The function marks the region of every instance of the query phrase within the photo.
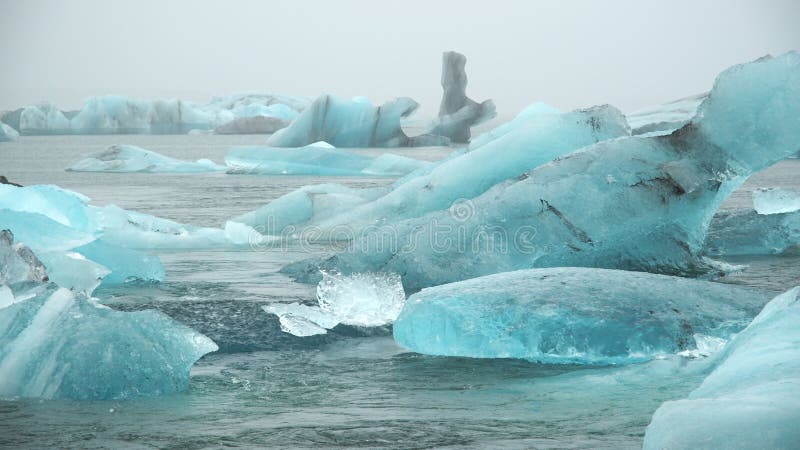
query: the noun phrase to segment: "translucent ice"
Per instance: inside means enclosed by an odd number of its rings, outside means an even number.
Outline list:
[[[15,238],[12,231],[8,229],[0,230],[0,284],[5,285],[11,285],[19,283],[32,282],[39,283],[48,281],[48,277],[46,269],[44,265],[30,248],[21,243],[14,243]]]
[[[20,114],[18,131],[23,134],[61,134],[69,132],[70,128],[70,121],[61,110],[51,103],[43,103],[37,105],[24,108]]]
[[[719,365],[687,399],[666,402],[658,409],[646,431],[644,449],[665,449],[717,448],[734,449],[795,448],[800,440],[800,429],[797,425],[800,420],[800,329],[797,325],[800,321],[800,288],[795,288],[771,300],[746,329],[732,339],[723,351]]]
[[[75,399],[120,399],[173,393],[187,389],[191,365],[205,354],[217,350],[217,346],[208,338],[155,311],[121,312],[99,305],[93,300],[65,289],[51,285],[38,287],[34,297],[0,309],[0,397],[70,398]]]
[[[734,286],[669,276],[604,269],[574,268],[553,268],[506,272],[425,289],[411,296],[394,324],[394,336],[398,344],[418,353],[438,355],[490,358],[520,358],[549,363],[600,364],[623,364],[641,361],[696,348],[695,334],[724,338],[744,327],[768,299],[762,294]]]
[[[74,252],[38,252],[39,257],[47,269],[49,281],[53,282],[64,288],[70,289],[77,292],[81,292],[88,296],[102,283],[104,277],[108,275],[111,271],[105,267],[93,261],[87,259],[81,254]]]
[[[207,159],[201,159],[195,162],[184,161],[165,156],[142,148],[130,145],[113,145],[105,150],[92,154],[70,166],[67,171],[92,172],[152,172],[189,173],[223,171],[226,167],[218,165]]]
[[[117,285],[134,282],[162,282],[166,273],[159,257],[107,243],[99,239],[74,249],[74,251],[112,271],[102,279],[102,285]]]
[[[378,107],[373,106],[370,102],[364,99],[347,100],[327,94],[318,98],[295,119],[290,126],[275,133],[267,141],[271,147],[302,147],[318,141],[325,141],[336,147],[391,147],[408,146],[409,139],[402,130],[400,121],[415,111],[418,105],[414,100],[406,97],[397,98]]]
[[[711,256],[740,255],[755,255],[778,254],[798,248],[800,244],[800,211],[771,214],[759,214],[755,211],[750,209],[722,211],[715,216],[710,225],[705,244],[705,253]]]
[[[441,82],[443,89],[443,96],[438,117],[430,127],[429,134],[448,137],[452,142],[463,143],[469,142],[471,135],[471,128],[495,117],[496,113],[495,105],[492,100],[487,100],[481,103],[476,102],[466,96],[467,77],[465,69],[466,57],[460,53],[449,51],[443,53]]]
[[[373,327],[391,324],[400,312],[405,301],[405,295],[399,275],[393,274],[384,274],[362,273],[345,276],[338,274],[325,272],[317,288],[317,306],[309,306],[298,303],[284,304],[271,304],[263,307],[264,311],[278,315],[283,331],[299,336],[307,336],[326,333],[326,329],[330,329],[339,324],[363,327]]]
[[[0,122],[0,142],[10,141],[14,141],[19,137],[19,133],[15,129],[8,125],[4,123]]]
[[[317,268],[336,269],[344,273],[379,271],[402,273],[405,287],[415,289],[498,272],[537,267],[580,266],[627,269],[670,274],[698,275],[713,269],[701,259],[707,226],[721,202],[750,175],[797,152],[800,130],[795,119],[800,116],[800,54],[791,52],[779,57],[762,59],[725,70],[691,122],[668,136],[632,137],[603,141],[497,184],[480,196],[422,217],[394,223],[366,233],[351,248],[325,261],[294,265],[286,269],[300,278],[316,273]]]
[[[252,117],[238,117],[222,125],[217,126],[214,130],[214,134],[270,134],[288,126],[290,122],[280,118],[259,115]]]
[[[754,208],[758,214],[776,214],[794,212],[800,210],[800,192],[792,190],[777,188],[760,188],[752,192]]]
[[[291,148],[249,147],[232,149],[226,154],[225,161],[229,168],[227,173],[240,174],[289,175],[342,175],[401,176],[432,163],[389,154],[374,157],[357,154],[349,151],[313,144],[302,148]]]
[[[690,122],[695,115],[699,106],[708,95],[708,93],[701,94],[681,99],[661,105],[641,109],[626,115],[631,128],[636,135],[649,133],[668,134]]]

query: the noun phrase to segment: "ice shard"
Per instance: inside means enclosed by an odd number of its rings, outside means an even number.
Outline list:
[[[800,115],[800,54],[791,52],[778,57],[767,57],[725,70],[691,122],[669,135],[645,137],[637,136],[604,141],[582,149],[506,181],[502,181],[478,197],[446,209],[369,231],[346,251],[324,261],[297,264],[284,269],[300,279],[312,277],[320,267],[346,273],[378,271],[401,273],[406,289],[416,289],[499,272],[538,267],[576,266],[627,269],[669,274],[698,275],[713,270],[701,256],[709,222],[723,200],[749,176],[797,152],[800,135],[797,119]]]
[[[4,123],[0,122],[0,142],[13,141],[18,140],[19,134],[15,129],[8,125]]]
[[[298,303],[285,304],[279,303],[271,304],[263,307],[264,311],[277,315],[283,331],[298,336],[310,336],[324,333],[340,324],[362,327],[375,327],[391,324],[399,314],[405,301],[405,293],[399,276],[395,274],[382,274],[362,273],[345,276],[334,273],[325,273],[317,288],[317,299],[318,305],[310,306]]]
[[[7,285],[12,285],[18,283],[32,282],[39,283],[48,281],[47,269],[30,248],[21,243],[14,243],[15,238],[13,232],[8,229],[0,230],[0,284]]]
[[[632,133],[636,135],[652,133],[653,134],[668,134],[682,127],[691,121],[696,114],[698,107],[708,95],[708,93],[703,93],[660,105],[644,108],[628,114],[626,116],[632,130]]]
[[[323,143],[316,143],[300,148],[248,147],[231,149],[226,155],[225,160],[230,174],[287,175],[384,176],[401,176],[431,164],[431,163],[391,154],[385,154],[378,156],[367,156],[340,149],[333,148]]]
[[[407,97],[401,97],[390,101],[378,107],[373,106],[368,100],[360,98],[347,100],[327,94],[319,97],[294,120],[290,126],[278,131],[269,138],[267,144],[273,147],[303,147],[316,142],[324,141],[336,147],[350,148],[357,147],[397,147],[408,146],[411,142],[401,128],[401,120],[414,112],[418,106],[417,102]]]
[[[441,82],[443,90],[443,96],[437,120],[431,126],[428,133],[432,135],[445,136],[455,143],[464,143],[469,142],[471,135],[471,127],[478,125],[491,119],[496,116],[496,110],[493,100],[488,100],[478,103],[466,96],[467,77],[465,69],[466,57],[459,53],[453,51],[443,52]]]
[[[547,363],[592,364],[623,364],[639,362],[696,348],[696,336],[711,336],[724,339],[744,327],[768,299],[765,294],[734,286],[670,276],[602,269],[578,268],[549,268],[501,273],[425,289],[411,296],[394,324],[394,336],[398,344],[413,351],[424,354],[486,358],[519,358]]]
[[[0,309],[0,397],[66,398],[85,400],[122,399],[167,394],[185,390],[188,386],[190,367],[204,354],[217,350],[217,346],[208,338],[155,311],[119,312],[98,304],[94,300],[50,283],[21,294],[33,297]]]
[[[800,191],[778,188],[761,188],[753,191],[753,206],[756,212],[763,215],[787,213],[795,212],[800,210]]]
[[[795,288],[772,300],[746,329],[733,338],[724,349],[717,367],[687,399],[666,402],[656,411],[646,431],[644,442],[644,449],[665,449],[722,448],[731,449],[794,448],[800,440],[800,430],[797,426],[800,416],[800,328],[796,327],[800,319],[800,288]]]
[[[222,171],[226,168],[207,159],[201,159],[195,162],[184,161],[169,157],[133,145],[112,145],[105,150],[94,153],[73,164],[65,170],[83,172],[132,172],[163,173],[193,173]]]

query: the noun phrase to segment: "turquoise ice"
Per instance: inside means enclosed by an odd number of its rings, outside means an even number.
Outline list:
[[[4,123],[0,122],[0,142],[10,141],[14,141],[18,139],[19,133],[15,129],[8,125]]]
[[[644,449],[682,449],[705,448],[743,449],[766,448],[795,448],[800,440],[800,429],[797,425],[800,420],[800,327],[800,288],[795,288],[770,301],[748,327],[729,342],[720,357],[719,365],[687,399],[666,402],[657,410],[645,433]]]
[[[175,173],[194,173],[224,171],[225,167],[217,164],[207,159],[201,159],[195,162],[184,161],[169,157],[133,145],[112,145],[108,149],[94,153],[71,165],[67,170],[83,172],[141,172],[154,173],[158,172]]]
[[[753,200],[753,206],[758,214],[777,214],[794,212],[800,210],[800,193],[794,190],[778,188],[771,188],[767,189],[758,189],[752,192]]]
[[[603,269],[577,268],[548,268],[501,273],[425,289],[409,297],[394,325],[394,337],[398,344],[415,352],[424,354],[484,358],[519,358],[547,363],[570,364],[628,364],[697,349],[697,341],[711,337],[724,339],[744,327],[768,299],[763,293],[732,286],[671,276]]]
[[[705,243],[705,253],[713,257],[740,255],[760,255],[779,254],[796,249],[800,244],[800,211],[771,214],[759,214],[751,209],[740,209],[720,212],[716,215],[710,225]]]

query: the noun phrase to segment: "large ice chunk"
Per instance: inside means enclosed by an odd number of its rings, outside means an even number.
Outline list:
[[[777,188],[761,188],[753,191],[753,206],[757,213],[766,215],[771,214],[789,213],[800,210],[800,192],[793,190]]]
[[[363,327],[373,327],[391,324],[399,314],[405,301],[405,295],[400,278],[397,274],[360,273],[347,276],[326,272],[317,288],[317,306],[309,306],[298,303],[284,304],[272,304],[262,307],[265,311],[279,316],[282,331],[299,336],[308,336],[325,333],[339,324]]]
[[[225,161],[229,168],[227,173],[238,174],[290,175],[341,175],[355,176],[359,175],[378,176],[401,176],[432,163],[390,154],[385,154],[375,157],[357,154],[349,151],[316,144],[300,148],[245,147],[232,149],[226,154]]]
[[[336,147],[397,147],[409,145],[409,139],[402,130],[400,121],[415,111],[419,105],[413,100],[406,97],[401,97],[376,107],[364,99],[347,100],[327,94],[319,97],[294,120],[290,126],[276,132],[267,141],[271,147],[302,147],[318,141],[324,141]]]
[[[430,127],[429,134],[434,135],[444,136],[456,143],[464,143],[469,142],[471,135],[470,128],[487,121],[496,116],[496,109],[492,100],[488,100],[478,103],[466,96],[467,77],[465,69],[466,57],[462,54],[453,51],[443,52],[441,82],[443,90],[443,96],[438,117]]]
[[[0,122],[0,142],[11,141],[18,140],[19,134],[15,129],[8,125],[4,123]]]
[[[100,305],[82,295],[52,285],[38,288],[34,297],[0,309],[0,397],[70,398],[75,399],[119,399],[166,394],[185,390],[188,386],[190,367],[204,354],[217,350],[217,346],[208,338],[155,311],[119,312]]]
[[[490,358],[520,358],[548,363],[599,364],[623,364],[642,361],[687,350],[696,350],[696,338],[706,336],[724,338],[744,327],[768,298],[763,294],[739,287],[669,276],[604,269],[574,268],[550,268],[501,273],[425,289],[410,297],[394,325],[394,336],[398,344],[418,353],[438,355]]]
[[[800,288],[795,288],[773,299],[743,332],[739,334],[726,346],[719,365],[687,399],[666,402],[657,410],[645,433],[644,449],[665,449],[722,448],[731,449],[794,448],[800,441],[800,429],[797,425],[800,420],[800,326]]]
[[[226,170],[224,166],[218,165],[207,159],[201,159],[195,162],[184,161],[169,157],[132,145],[112,145],[105,150],[94,153],[68,167],[67,171],[92,172],[148,172],[152,173],[159,172],[182,173],[213,172]]]
[[[70,120],[53,103],[42,103],[37,105],[27,107],[22,110],[19,119],[19,126],[18,131],[23,134],[65,134],[70,132]]]
[[[722,211],[715,216],[710,225],[705,243],[705,253],[711,256],[752,255],[780,254],[796,248],[800,245],[800,211],[763,215],[751,209],[734,210]]]
[[[641,109],[626,115],[633,133],[637,135],[650,133],[657,134],[668,134],[686,125],[696,114],[698,107],[708,95],[708,92],[680,99],[661,105],[654,106]]]
[[[105,267],[112,272],[104,276],[101,284],[106,286],[111,285],[118,285],[128,283],[150,283],[163,281],[165,274],[165,270],[159,258],[153,255],[106,243],[103,239],[99,239],[74,249],[75,252]]]
[[[347,250],[322,263],[300,264],[285,269],[301,278],[316,273],[319,267],[347,272],[382,271],[401,273],[406,288],[415,289],[499,272],[536,267],[580,266],[628,269],[670,274],[698,275],[712,269],[701,259],[707,226],[722,201],[750,175],[797,152],[800,135],[797,119],[800,115],[800,54],[791,52],[779,57],[762,59],[728,69],[719,76],[709,97],[704,101],[692,122],[667,136],[623,138],[601,142],[558,159],[511,180],[501,182],[476,198],[433,213],[372,230]]]

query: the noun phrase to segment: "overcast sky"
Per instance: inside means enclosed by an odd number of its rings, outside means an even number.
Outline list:
[[[627,111],[709,90],[715,75],[726,67],[770,53],[777,54],[800,47],[800,1],[796,0],[562,1],[438,1],[316,0],[246,1],[88,0],[84,1],[0,0],[0,109],[10,109],[49,99],[64,109],[78,109],[86,97],[114,93],[146,98],[177,98],[204,102],[213,95],[252,90],[311,96],[326,92],[348,97],[363,95],[380,102],[396,96],[410,96],[423,104],[422,115],[435,114],[440,98],[441,51],[453,49],[467,55],[468,93],[474,100],[494,99],[502,116],[512,115],[533,101],[544,101],[565,110],[609,102]]]

